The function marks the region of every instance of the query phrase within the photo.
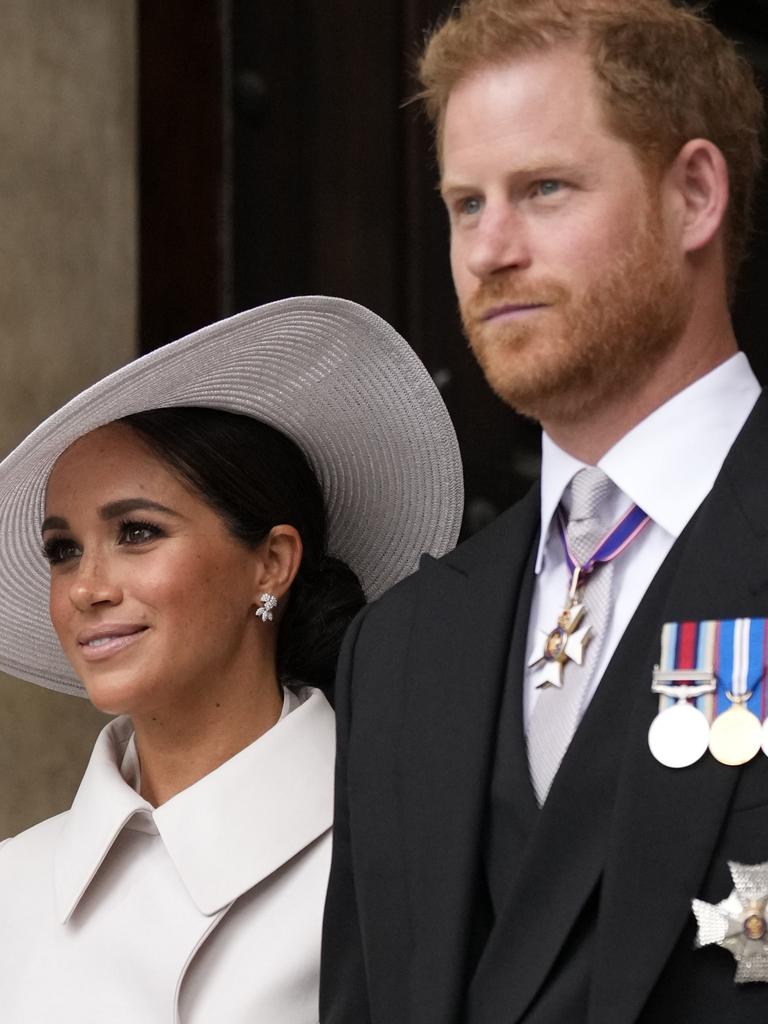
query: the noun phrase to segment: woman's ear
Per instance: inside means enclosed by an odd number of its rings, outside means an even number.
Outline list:
[[[299,569],[302,557],[303,549],[301,538],[295,527],[284,523],[273,527],[258,547],[258,557],[255,565],[256,575],[254,580],[255,596],[254,603],[258,604],[262,593],[269,593],[280,599],[287,593]]]
[[[668,181],[674,192],[680,216],[679,223],[680,239],[684,253],[693,253],[706,247],[717,235],[724,223],[729,199],[729,179],[726,161],[719,148],[707,139],[694,139],[685,144],[678,154],[667,174]]]

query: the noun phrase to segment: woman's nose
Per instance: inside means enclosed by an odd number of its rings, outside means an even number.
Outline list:
[[[77,610],[86,611],[100,604],[113,605],[119,603],[122,597],[122,590],[105,560],[97,558],[84,556],[80,560],[75,577],[72,581],[70,589],[70,599]]]

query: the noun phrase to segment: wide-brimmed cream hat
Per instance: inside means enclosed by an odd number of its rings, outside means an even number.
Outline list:
[[[76,439],[102,425],[137,411],[174,406],[205,406],[250,415],[282,431],[304,451],[321,484],[329,517],[329,552],[349,563],[371,600],[414,569],[422,552],[441,555],[457,540],[463,505],[461,462],[455,433],[442,399],[424,366],[401,336],[376,314],[352,302],[328,297],[301,297],[279,301],[242,313],[198,331],[130,363],[79,394],[41,424],[0,465],[0,670],[47,687],[84,696],[85,692],[62,652],[48,615],[49,571],[42,554],[41,528],[48,477],[57,458]]]

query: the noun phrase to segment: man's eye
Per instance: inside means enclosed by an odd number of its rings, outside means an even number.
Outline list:
[[[121,543],[132,545],[137,545],[151,541],[162,535],[161,529],[154,524],[146,522],[134,521],[127,521],[120,524],[119,538]]]
[[[561,190],[563,186],[563,183],[557,180],[544,180],[537,183],[536,191],[541,195],[546,196],[555,194]]]
[[[52,565],[61,564],[79,556],[81,552],[77,544],[70,539],[64,538],[53,538],[46,541],[43,546],[43,553],[48,562]]]
[[[460,200],[458,204],[458,213],[464,216],[473,216],[480,212],[482,206],[482,202],[480,198],[476,196],[469,196]]]

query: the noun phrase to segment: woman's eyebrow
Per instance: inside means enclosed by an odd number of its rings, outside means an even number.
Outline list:
[[[69,524],[65,518],[57,516],[49,516],[44,521],[41,528],[41,532],[43,533],[50,529],[69,529]]]
[[[122,499],[107,504],[99,510],[100,518],[106,521],[122,516],[128,513],[142,509],[161,512],[178,518],[181,514],[160,503],[146,498],[138,497]],[[52,529],[69,530],[69,524],[65,517],[53,515],[45,519],[41,528],[42,533]]]
[[[179,517],[180,513],[158,502],[142,497],[127,498],[114,501],[102,506],[99,512],[100,517],[106,521],[119,517],[131,512],[143,509],[160,512]]]

